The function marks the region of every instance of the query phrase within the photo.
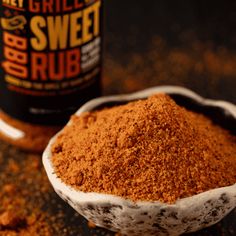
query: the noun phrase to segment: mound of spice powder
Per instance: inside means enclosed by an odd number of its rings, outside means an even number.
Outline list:
[[[215,188],[232,185],[236,182],[236,138],[227,131],[216,125],[208,118],[179,106],[167,95],[159,94],[144,100],[132,102],[124,105],[84,114],[80,117],[72,116],[71,125],[66,127],[58,137],[52,148],[52,159],[57,175],[66,183],[81,191],[113,194],[133,200],[157,200],[169,203],[173,203],[178,199],[194,195]]]

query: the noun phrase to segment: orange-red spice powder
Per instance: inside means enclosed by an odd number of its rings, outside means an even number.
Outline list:
[[[86,113],[79,117],[73,115],[71,125],[66,127],[57,139],[52,148],[52,159],[57,175],[66,183],[81,191],[113,194],[127,198],[135,201],[139,200],[158,201],[173,203],[178,199],[194,195],[215,188],[232,185],[236,182],[236,138],[227,131],[216,125],[208,118],[200,114],[195,113],[177,105],[168,95],[160,94],[147,99],[129,103],[124,105],[98,111]]]

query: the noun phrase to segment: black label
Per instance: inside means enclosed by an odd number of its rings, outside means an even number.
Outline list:
[[[0,5],[1,23],[0,38],[1,42],[0,55],[1,64],[0,71],[0,105],[1,109],[10,115],[18,119],[28,122],[48,125],[53,124],[63,124],[74,111],[83,103],[92,98],[100,95],[101,61],[101,22],[102,8],[100,0],[53,0],[49,1],[33,0],[2,0]]]

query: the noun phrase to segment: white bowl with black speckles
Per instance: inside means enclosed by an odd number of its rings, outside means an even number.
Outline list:
[[[171,205],[158,202],[134,202],[117,196],[97,193],[87,193],[81,192],[65,184],[61,180],[55,173],[51,160],[51,147],[57,136],[56,134],[51,140],[43,155],[43,163],[49,179],[56,192],[63,199],[79,213],[87,219],[93,222],[98,226],[117,232],[119,232],[123,235],[160,235],[169,235],[173,236],[196,231],[214,224],[218,222],[236,207],[236,184],[231,186],[215,189],[190,197],[178,200],[175,204]],[[180,102],[188,101],[188,107],[194,107],[209,114],[215,113],[212,117],[218,117],[218,121],[222,122],[228,127],[232,126],[233,131],[235,132],[236,112],[236,106],[230,103],[223,101],[216,101],[203,98],[191,91],[182,87],[170,86],[161,86],[141,91],[134,94],[103,97],[92,100],[80,108],[76,114],[78,116],[83,112],[95,110],[104,106],[113,105],[139,99],[146,98],[153,94],[160,93],[166,93],[170,95]]]

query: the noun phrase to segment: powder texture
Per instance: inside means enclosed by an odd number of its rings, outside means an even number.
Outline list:
[[[53,189],[50,184],[41,162],[41,156],[39,155],[21,152],[13,147],[0,142],[0,224],[0,236],[55,236],[57,235],[62,236],[81,235],[81,226],[82,224],[80,218],[74,216],[74,221],[78,222],[75,224],[68,220],[68,214],[71,215],[67,210],[68,207],[61,204],[61,201],[57,201],[58,197],[54,193]]]
[[[9,155],[5,165],[1,163],[2,159],[0,156],[1,169],[0,184],[0,236],[52,236],[54,232],[54,227],[52,227],[52,221],[48,220],[50,215],[41,210],[44,201],[42,197],[43,195],[47,199],[47,193],[51,188],[45,175],[40,175],[41,165],[40,160],[37,156],[29,154],[26,159],[22,159],[20,164],[17,162]],[[11,154],[12,156],[16,155],[16,151],[11,147]]]
[[[173,203],[178,199],[194,195],[215,188],[232,185],[236,182],[236,139],[226,131],[216,125],[208,118],[179,106],[167,95],[159,94],[145,100],[137,101],[124,105],[84,114],[80,117],[72,116],[71,125],[66,127],[58,137],[52,148],[52,160],[57,174],[66,183],[84,192],[93,192],[113,194],[127,198],[135,201],[140,200],[160,201],[169,203]]]

